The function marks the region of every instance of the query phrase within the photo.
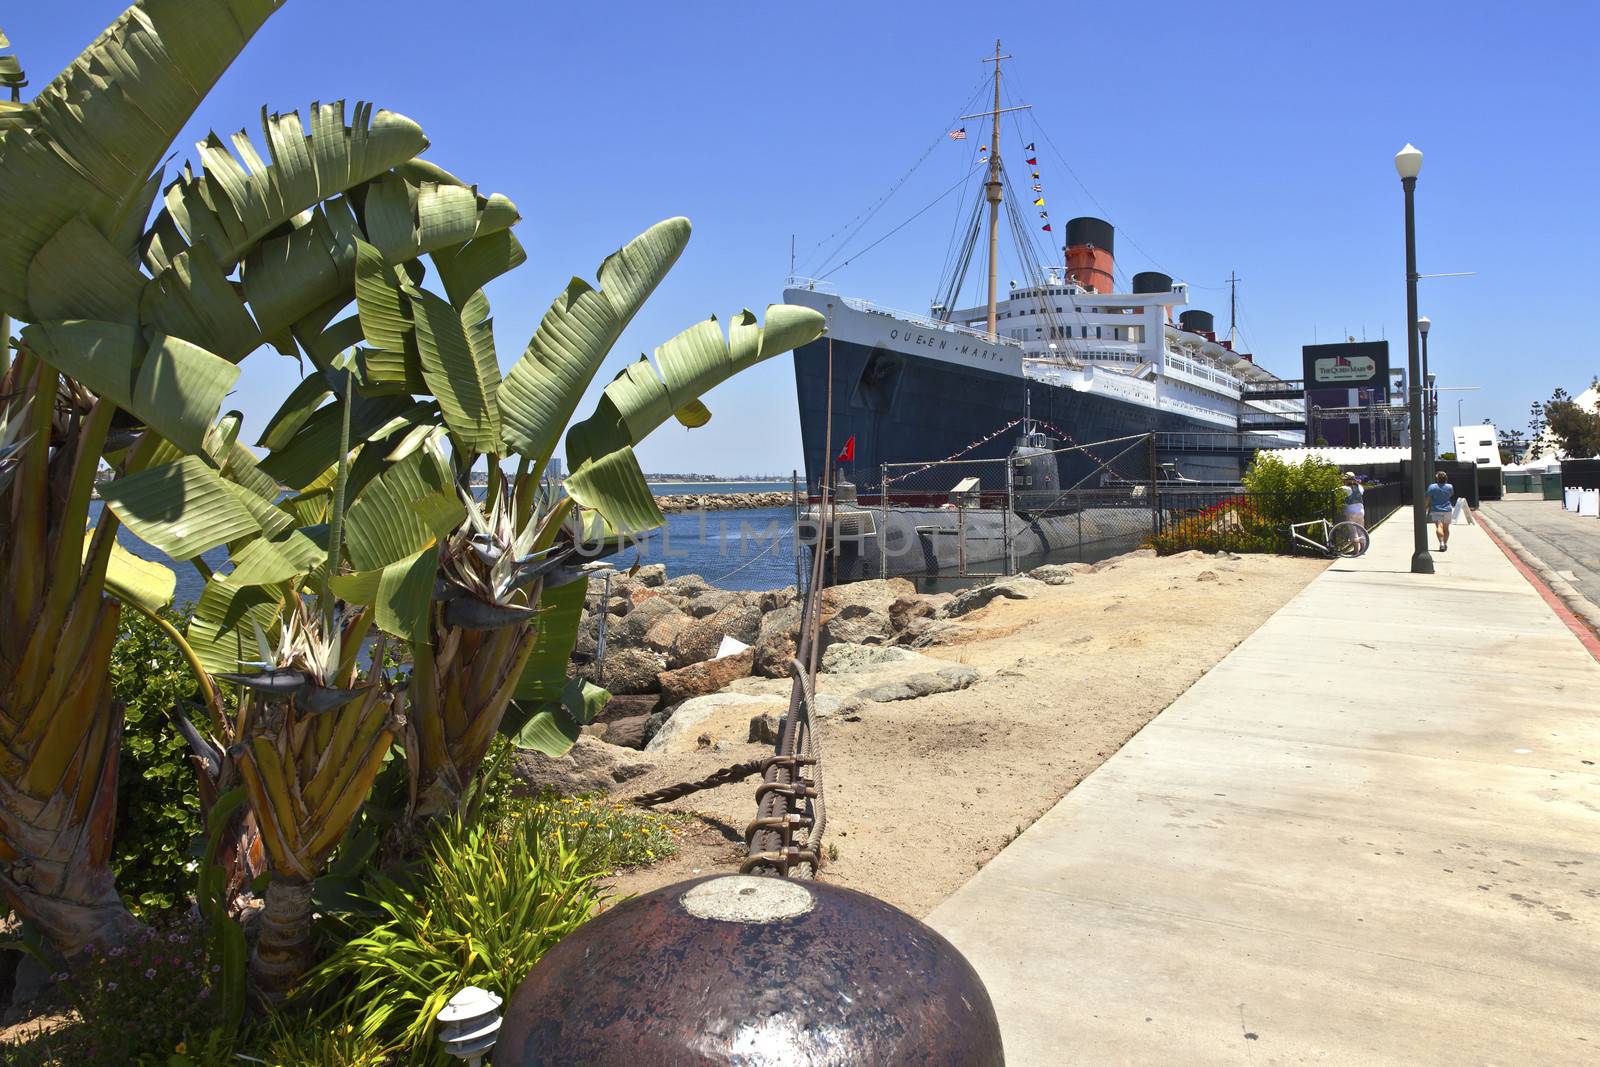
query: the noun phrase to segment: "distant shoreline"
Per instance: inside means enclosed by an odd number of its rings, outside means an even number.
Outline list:
[[[759,485],[788,484],[789,479],[731,479],[676,480],[648,480],[647,484],[654,486],[701,485],[717,485],[721,484],[736,485]]]

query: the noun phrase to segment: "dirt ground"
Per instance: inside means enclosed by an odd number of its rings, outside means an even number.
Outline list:
[[[1324,562],[1272,556],[1214,557],[1188,553],[1167,558],[1128,557],[1027,600],[999,599],[959,620],[969,627],[951,643],[925,649],[921,671],[966,663],[982,672],[978,683],[965,690],[861,707],[858,722],[836,713],[823,719],[818,729],[827,806],[827,845],[837,853],[820,878],[870,893],[921,917],[949,895],[1320,572]],[[753,815],[755,779],[699,793],[659,809],[693,816],[677,858],[616,879],[615,892],[632,895],[701,874],[733,871],[742,855],[742,828]],[[771,752],[769,746],[746,743],[748,721],[762,706],[729,707],[702,726],[715,748],[648,755],[658,763],[653,773],[629,783],[624,798],[706,775],[724,766]],[[869,674],[821,675],[818,692],[842,698],[908,669],[894,664]],[[787,684],[748,678],[729,689],[770,696],[769,709],[781,715]]]

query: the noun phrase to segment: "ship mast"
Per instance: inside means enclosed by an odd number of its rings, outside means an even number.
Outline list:
[[[985,194],[989,207],[989,263],[988,280],[987,335],[990,341],[997,340],[997,303],[998,285],[999,217],[1002,195],[999,118],[1001,111],[1001,61],[1011,56],[1002,54],[1000,40],[997,38],[994,59],[994,103],[992,115],[992,134],[990,142],[990,157],[989,176],[985,186]]]

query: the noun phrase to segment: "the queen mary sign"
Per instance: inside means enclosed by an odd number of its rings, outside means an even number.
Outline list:
[[[1303,371],[1307,390],[1363,388],[1383,388],[1387,383],[1389,362],[1387,341],[1303,346]]]

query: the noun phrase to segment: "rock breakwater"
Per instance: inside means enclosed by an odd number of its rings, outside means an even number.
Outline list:
[[[655,500],[663,513],[768,509],[782,507],[793,507],[793,497],[790,491],[755,491],[751,492],[712,493],[677,493],[658,496]]]

